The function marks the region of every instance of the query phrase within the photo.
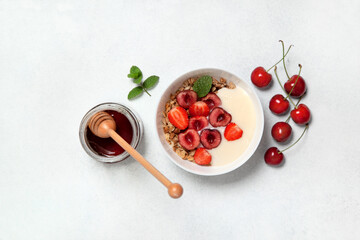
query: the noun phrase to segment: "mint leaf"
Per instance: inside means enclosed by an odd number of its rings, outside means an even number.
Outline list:
[[[142,80],[142,75],[138,76],[137,78],[133,79],[133,82],[137,84],[140,84]]]
[[[134,88],[129,92],[128,97],[129,100],[134,98],[141,94],[143,92],[143,88],[140,86]]]
[[[136,66],[132,66],[130,69],[130,73],[128,75],[129,78],[133,78],[133,82],[137,84],[140,84],[142,79],[142,73],[140,69]]]
[[[126,76],[128,76],[128,78],[136,78],[138,76],[136,74],[130,73]]]
[[[197,93],[198,97],[202,97],[206,96],[209,92],[212,86],[212,78],[209,76],[206,75],[201,77],[194,83],[193,88],[193,90]]]
[[[144,81],[143,86],[144,88],[149,89],[153,87],[158,83],[159,79],[159,77],[154,75],[149,77]]]
[[[131,78],[138,78],[141,74],[142,76],[142,73],[140,69],[136,66],[132,66],[130,69],[130,74],[127,76],[131,75]]]

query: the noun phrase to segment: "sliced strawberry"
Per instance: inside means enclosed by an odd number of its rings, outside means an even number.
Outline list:
[[[196,102],[190,106],[189,111],[191,116],[208,116],[210,110],[208,106],[205,102],[199,101]]]
[[[233,123],[229,123],[225,129],[224,133],[224,137],[229,141],[233,141],[238,139],[242,137],[243,133],[243,131],[239,126],[232,122]]]
[[[221,142],[221,135],[219,131],[215,129],[205,129],[201,132],[200,136],[200,140],[203,146],[208,149],[212,149],[218,147]]]
[[[199,165],[209,165],[211,163],[212,157],[210,153],[204,148],[198,148],[195,153],[194,157],[195,163],[197,163]]]
[[[175,107],[168,112],[168,118],[171,124],[173,124],[173,125],[181,130],[187,129],[189,121],[188,120],[188,116],[186,111],[184,108],[177,106],[179,107]]]
[[[180,106],[185,108],[186,109],[190,107],[191,105],[197,101],[197,93],[195,91],[189,90],[185,90],[180,92],[179,92],[176,97],[177,101]]]
[[[194,130],[199,131],[208,126],[208,121],[206,117],[202,116],[194,116],[196,117],[191,117],[189,121],[189,129],[196,129]]]
[[[219,107],[215,107],[210,114],[209,119],[210,124],[215,127],[218,127],[225,126],[229,123],[231,122],[232,118],[231,114],[230,114],[223,109]]]
[[[197,131],[193,129],[189,129],[184,132],[179,134],[178,136],[179,142],[181,146],[188,150],[192,150],[196,148],[200,143],[200,137]]]
[[[214,93],[208,93],[205,97],[201,98],[201,101],[205,102],[208,106],[210,110],[210,111],[214,108],[220,106],[221,104],[222,103],[220,98]]]

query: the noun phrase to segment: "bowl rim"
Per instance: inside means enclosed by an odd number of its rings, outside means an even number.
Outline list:
[[[206,176],[215,176],[225,174],[235,170],[247,162],[254,154],[258,148],[263,136],[264,128],[264,114],[262,105],[260,100],[256,92],[252,86],[241,78],[234,74],[228,71],[216,68],[201,68],[199,69],[193,70],[185,73],[178,77],[169,84],[162,92],[157,104],[155,120],[155,124],[157,135],[157,140],[163,150],[168,158],[176,165],[182,169],[186,171],[197,175]],[[253,93],[256,99],[256,103],[259,107],[260,113],[259,119],[261,123],[260,126],[260,134],[254,146],[253,150],[249,153],[249,157],[246,160],[235,165],[231,168],[226,168],[222,171],[214,172],[200,172],[196,170],[190,169],[178,163],[167,151],[163,145],[161,141],[161,137],[159,132],[158,123],[159,111],[161,102],[164,95],[171,85],[178,81],[180,79],[190,75],[198,75],[202,72],[220,72],[225,73],[231,75],[235,77],[245,84]]]

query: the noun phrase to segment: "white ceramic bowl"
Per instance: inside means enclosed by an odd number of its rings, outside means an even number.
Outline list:
[[[175,80],[164,92],[160,100],[157,108],[156,125],[159,141],[168,157],[178,166],[189,172],[200,175],[212,176],[227,173],[239,167],[247,161],[254,153],[258,146],[262,137],[264,126],[264,119],[263,110],[259,99],[253,88],[249,86],[246,82],[242,80],[233,74],[219,69],[199,69],[186,73]],[[165,139],[165,136],[162,125],[162,112],[164,111],[166,102],[168,101],[171,93],[175,93],[181,86],[186,79],[193,77],[199,77],[204,75],[208,75],[220,79],[221,77],[236,84],[236,86],[245,90],[249,95],[254,105],[256,114],[256,129],[252,140],[247,150],[237,159],[231,163],[223,166],[201,166],[189,161],[184,160],[177,155],[170,146]]]

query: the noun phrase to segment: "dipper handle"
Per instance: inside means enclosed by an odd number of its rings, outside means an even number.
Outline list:
[[[135,159],[141,164],[156,178],[168,189],[168,194],[173,198],[180,198],[183,192],[183,189],[181,185],[177,183],[173,183],[168,179],[150,163],[139,153],[129,144],[120,136],[113,130],[109,128],[108,132],[109,136],[115,141],[126,151]]]
[[[129,144],[120,136],[116,132],[116,124],[114,120],[108,113],[104,112],[98,112],[91,118],[88,125],[91,131],[97,136],[102,138],[106,138],[111,137],[115,141],[136,160],[141,164],[155,177],[168,189],[168,194],[173,198],[180,198],[183,192],[183,189],[181,185],[177,183],[173,183],[169,180],[151,164],[139,153]]]

